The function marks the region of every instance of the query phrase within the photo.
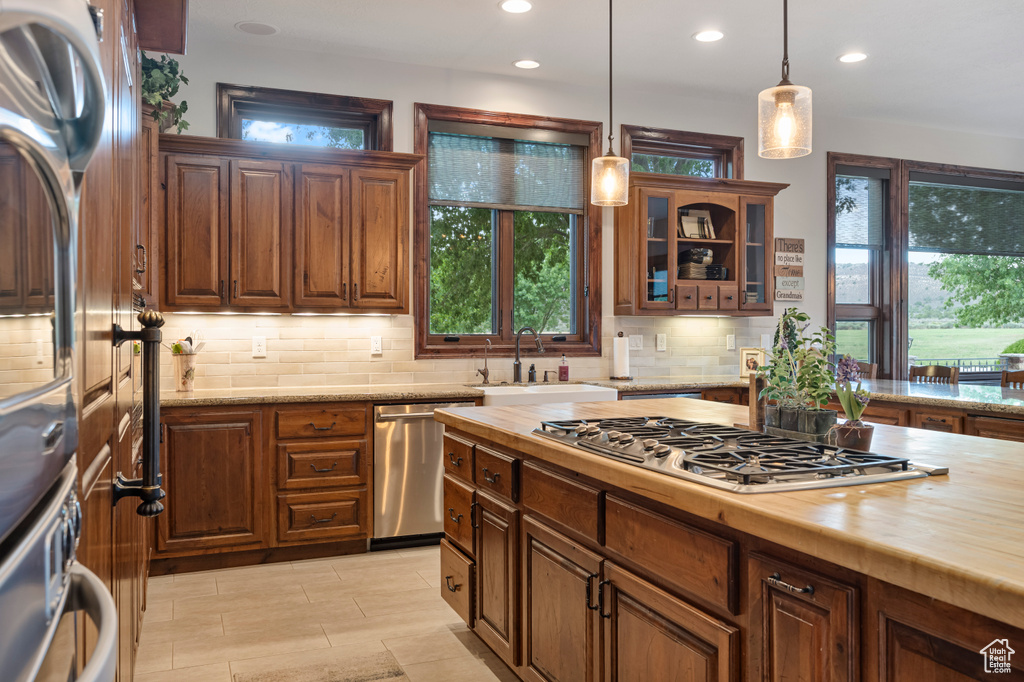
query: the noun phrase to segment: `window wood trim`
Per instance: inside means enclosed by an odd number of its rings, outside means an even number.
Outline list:
[[[621,130],[620,148],[623,158],[631,159],[633,152],[672,156],[682,155],[688,158],[703,158],[716,161],[723,169],[732,166],[732,175],[723,177],[742,180],[744,176],[743,160],[744,150],[744,138],[740,137],[655,128],[623,124]]]
[[[485,339],[491,339],[492,345],[488,352],[491,357],[510,357],[515,351],[511,305],[502,306],[502,335],[465,335],[456,343],[445,343],[442,335],[429,335],[430,227],[427,175],[428,126],[430,120],[438,120],[585,134],[589,141],[584,161],[587,178],[592,159],[601,155],[602,124],[599,122],[487,111],[421,103],[414,103],[414,153],[423,155],[414,174],[413,227],[415,358],[484,357]],[[557,334],[542,334],[549,358],[564,354],[568,356],[601,356],[601,246],[602,208],[591,204],[589,182],[585,182],[585,206],[583,214],[577,218],[582,224],[581,234],[580,267],[577,322],[578,340],[568,336],[565,342],[553,342]],[[528,344],[524,345],[523,357],[537,357]],[[506,248],[504,257],[511,259],[511,250]],[[504,269],[511,278],[511,266]]]
[[[223,138],[240,139],[241,117],[246,112],[271,112],[277,116],[294,121],[309,121],[313,123],[359,127],[367,131],[367,149],[382,151],[393,151],[392,113],[394,104],[388,100],[250,86],[217,83],[217,136]]]

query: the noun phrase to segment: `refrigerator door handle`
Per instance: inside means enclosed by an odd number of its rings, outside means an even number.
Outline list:
[[[117,639],[118,623],[116,606],[110,593],[102,581],[92,572],[77,562],[71,569],[70,591],[67,610],[84,610],[96,626],[98,633],[95,647],[82,673],[76,678],[77,682],[114,682],[117,659]]]

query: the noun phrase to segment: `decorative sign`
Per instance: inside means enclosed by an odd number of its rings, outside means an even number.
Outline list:
[[[776,265],[774,271],[775,277],[798,277],[802,278],[804,275],[803,266],[796,266]]]
[[[775,255],[775,262],[776,266],[804,266],[804,254],[800,253],[786,253],[777,251]]]
[[[803,301],[803,290],[784,290],[776,289],[775,294],[775,301]]]
[[[792,253],[805,254],[805,239],[787,238],[775,238],[776,253]]]
[[[776,288],[783,290],[802,290],[805,288],[804,283],[804,277],[776,277]]]

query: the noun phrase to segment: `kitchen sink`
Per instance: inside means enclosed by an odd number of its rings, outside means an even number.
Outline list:
[[[536,384],[534,385],[484,386],[478,387],[484,392],[483,405],[494,405],[537,404],[559,402],[587,402],[617,400],[618,394],[615,389],[584,384]]]

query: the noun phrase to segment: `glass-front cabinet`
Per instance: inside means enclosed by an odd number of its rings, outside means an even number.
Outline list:
[[[628,205],[616,209],[615,241],[616,257],[615,280],[615,315],[683,315],[687,314],[772,315],[773,265],[772,213],[774,196],[788,185],[737,180],[710,179],[633,173]]]

